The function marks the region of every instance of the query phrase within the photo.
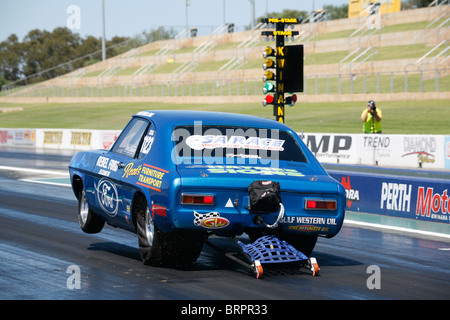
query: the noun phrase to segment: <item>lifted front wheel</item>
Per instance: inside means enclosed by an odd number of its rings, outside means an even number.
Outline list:
[[[98,233],[102,230],[104,225],[104,221],[94,214],[89,207],[87,202],[85,193],[84,188],[82,188],[78,197],[79,201],[78,206],[78,219],[81,229],[86,233],[95,234],[93,233]]]

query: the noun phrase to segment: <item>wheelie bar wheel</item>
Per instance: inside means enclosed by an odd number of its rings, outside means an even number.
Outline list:
[[[309,264],[311,272],[312,272],[312,276],[314,277],[319,275],[319,271],[320,269],[318,264],[316,258],[311,257],[309,260]]]
[[[255,275],[255,276],[257,279],[261,279],[263,275],[263,269],[261,264],[259,260],[255,260],[252,264],[251,266]]]

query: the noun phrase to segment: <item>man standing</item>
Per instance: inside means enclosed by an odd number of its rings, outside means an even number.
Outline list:
[[[377,108],[376,109],[375,101],[371,100],[370,100],[367,105],[367,109],[364,110],[361,115],[361,119],[363,123],[363,132],[366,133],[375,133],[380,134],[382,133],[381,124],[382,117],[382,113],[381,109]]]

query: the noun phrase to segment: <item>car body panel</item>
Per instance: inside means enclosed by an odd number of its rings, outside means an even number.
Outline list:
[[[70,174],[75,193],[75,179],[81,180],[86,192],[86,199],[91,209],[110,225],[135,232],[135,224],[132,212],[134,195],[139,192],[145,195],[155,225],[164,233],[180,229],[189,229],[212,232],[218,235],[229,236],[240,234],[248,228],[263,228],[255,222],[255,215],[248,210],[248,187],[254,180],[270,180],[279,182],[281,187],[281,199],[286,212],[279,225],[284,232],[317,235],[332,237],[338,233],[343,223],[345,203],[345,191],[342,185],[328,175],[302,141],[289,127],[275,121],[256,117],[224,113],[184,111],[144,111],[134,115],[110,150],[83,151],[76,154],[69,165]],[[183,146],[193,147],[194,138],[222,141],[227,139],[218,133],[207,136],[199,128],[231,127],[236,132],[249,128],[258,128],[259,133],[269,130],[289,136],[302,153],[302,161],[279,160],[275,161],[259,158],[197,157],[196,152],[207,152],[215,149],[209,146],[200,150],[189,149],[193,157],[179,157],[180,140],[175,131],[183,133]],[[180,201],[182,193],[195,194],[210,194],[214,196],[214,205],[183,205]],[[337,200],[337,210],[304,210],[305,198]],[[270,145],[277,147],[279,141],[287,142],[272,137],[258,140],[254,139],[254,148],[265,148]],[[135,125],[142,135],[139,142],[125,142],[130,135]],[[275,212],[262,215],[268,224],[275,223],[279,214]]]

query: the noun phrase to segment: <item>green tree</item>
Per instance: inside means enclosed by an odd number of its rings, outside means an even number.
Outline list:
[[[407,1],[402,1],[402,10],[412,9],[417,8],[427,7],[435,0],[405,0]]]
[[[135,37],[139,44],[141,45],[161,40],[171,39],[175,37],[176,33],[173,28],[166,30],[163,26],[157,27],[159,28],[149,30],[149,31],[144,30],[141,34]]]
[[[325,5],[324,4],[323,9],[328,11],[330,14],[330,20],[341,19],[349,18],[348,17],[348,4],[344,4],[340,6],[330,5]]]

